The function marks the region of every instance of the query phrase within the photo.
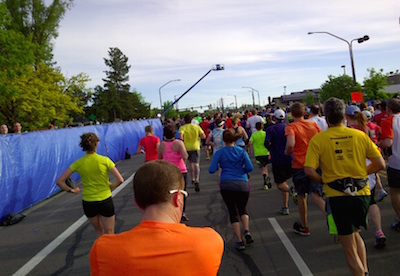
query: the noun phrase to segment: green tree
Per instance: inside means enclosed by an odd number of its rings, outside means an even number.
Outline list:
[[[364,81],[364,91],[367,97],[366,101],[367,100],[384,100],[390,98],[388,94],[383,91],[385,87],[389,85],[387,81],[388,74],[384,74],[382,69],[381,68],[378,72],[373,68],[371,69],[366,69],[369,73],[369,78],[365,78]]]
[[[87,82],[90,81],[90,77],[84,73],[79,73],[79,74],[68,79],[66,79],[62,85],[63,94],[68,95],[76,106],[80,109],[78,113],[73,113],[69,114],[71,118],[76,118],[82,114],[81,110],[88,105],[89,102],[93,93],[92,90],[86,87]]]
[[[4,98],[0,101],[1,112],[9,124],[19,121],[25,130],[34,130],[40,128],[47,128],[49,124],[53,124],[57,122],[61,126],[65,123],[70,121],[70,113],[83,114],[83,107],[80,107],[76,104],[77,100],[71,95],[67,93],[63,93],[61,84],[65,81],[63,75],[51,67],[43,63],[39,63],[35,71],[32,67],[24,74],[15,78],[13,82],[13,92],[10,97]]]
[[[59,24],[68,8],[72,8],[73,0],[53,0],[49,6],[46,5],[44,0],[1,0],[5,3],[11,17],[11,24],[7,26],[7,30],[12,30],[22,34],[34,43],[35,65],[41,62],[51,63],[53,56],[53,40],[58,37],[58,30]]]
[[[104,58],[104,62],[110,69],[109,71],[105,71],[107,77],[103,79],[104,83],[104,92],[108,94],[108,107],[112,113],[112,117],[114,121],[118,118],[122,119],[124,111],[123,107],[126,106],[129,100],[129,94],[130,86],[127,82],[129,81],[129,77],[128,73],[131,66],[128,63],[128,58],[122,53],[120,49],[116,48],[110,48],[109,52],[109,59]]]
[[[317,100],[312,92],[308,92],[304,98],[303,99],[303,103],[308,106],[313,104],[317,102]]]
[[[353,84],[353,80],[350,76],[346,75],[340,75],[339,77],[335,77],[329,74],[327,81],[321,86],[320,95],[322,103],[329,98],[334,97],[342,99],[345,101],[351,101],[351,92],[363,91],[359,83],[355,85]]]

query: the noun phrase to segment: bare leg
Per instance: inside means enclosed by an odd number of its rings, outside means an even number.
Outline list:
[[[361,276],[364,275],[367,270],[365,270],[366,263],[366,252],[365,245],[361,246],[359,244],[361,239],[362,243],[364,242],[357,232],[347,235],[339,235],[339,239],[341,243],[344,250],[345,254],[346,261],[353,275],[357,275]],[[362,252],[358,252],[361,250]],[[364,260],[365,262],[363,262],[363,258]]]
[[[232,227],[236,236],[238,241],[240,242],[242,241],[242,237],[241,232],[240,223],[238,222],[234,222],[236,223],[232,223]]]
[[[243,225],[244,230],[248,230],[249,232],[249,217],[246,213],[244,216],[243,214],[240,218]]]
[[[277,184],[278,189],[282,192],[282,197],[283,203],[282,207],[288,207],[289,195],[289,187],[286,181],[285,182]]]
[[[298,195],[298,209],[302,226],[304,227],[308,227],[307,216],[307,194],[303,195]]]
[[[199,182],[200,170],[200,168],[199,163],[193,163],[194,173],[194,177],[195,181]]]
[[[327,214],[325,210],[326,203],[325,202],[321,196],[317,193],[312,193],[311,195],[314,203],[322,212],[326,217]]]
[[[100,221],[103,226],[104,232],[104,234],[114,234],[115,222],[115,214],[114,216],[108,217],[100,216]]]
[[[192,182],[193,181],[195,180],[194,173],[194,163],[190,161],[189,164],[189,169],[191,177]]]
[[[97,215],[97,216],[89,218],[88,219],[90,223],[91,223],[95,230],[98,238],[99,237],[103,234],[104,234],[104,231],[102,223],[100,221],[100,215]]]
[[[373,204],[369,206],[369,210],[368,212],[369,216],[373,223],[376,229],[376,231],[381,230],[382,230],[381,225],[381,215],[380,210],[377,204]]]

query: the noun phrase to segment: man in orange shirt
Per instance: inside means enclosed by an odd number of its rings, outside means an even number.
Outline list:
[[[145,163],[135,174],[133,183],[135,202],[142,211],[142,221],[138,226],[126,232],[115,235],[104,235],[95,241],[90,253],[90,259],[91,275],[217,275],[221,261],[224,245],[222,238],[216,231],[210,228],[189,227],[180,223],[184,199],[188,195],[184,188],[184,180],[178,167],[165,161],[159,160]]]
[[[301,103],[294,103],[291,108],[293,118],[294,122],[287,125],[285,130],[285,134],[287,138],[285,154],[289,155],[293,154],[292,173],[293,181],[298,199],[298,208],[301,222],[296,222],[293,227],[296,233],[305,236],[311,235],[310,234],[307,221],[307,194],[311,194],[313,201],[326,216],[324,199],[322,199],[321,194],[322,185],[312,180],[305,175],[304,170],[304,166],[306,154],[309,142],[313,136],[321,131],[317,123],[303,118],[306,113],[305,106]]]

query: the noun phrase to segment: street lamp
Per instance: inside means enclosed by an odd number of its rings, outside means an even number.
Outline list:
[[[343,75],[346,75],[346,72],[345,65],[342,65],[341,68],[343,68],[343,73],[344,71]]]
[[[159,92],[160,104],[160,109],[161,109],[163,108],[162,103],[161,92],[161,88],[162,88],[168,84],[172,82],[179,81],[181,80],[179,79],[173,79],[175,80],[171,80],[167,82],[159,88]]]
[[[237,103],[237,99],[236,95],[231,94],[227,96],[233,96],[235,99],[235,106],[237,112],[238,109]]]
[[[261,107],[260,100],[260,96],[259,91],[251,87],[241,87],[243,88],[247,88],[251,89],[252,94],[253,106],[254,107],[255,107],[254,92],[255,90],[258,94],[258,97],[259,107]]]
[[[356,85],[356,77],[355,72],[353,55],[352,46],[353,41],[357,41],[359,43],[369,40],[369,36],[367,35],[365,35],[362,37],[351,40],[350,42],[340,37],[328,32],[324,31],[319,31],[321,32],[308,32],[309,36],[311,34],[315,34],[322,33],[327,34],[343,41],[347,43],[349,47],[350,57],[352,70],[353,78],[353,84]]]
[[[174,105],[184,96],[195,86],[203,79],[212,71],[217,71],[224,70],[224,65],[222,64],[217,64],[213,66],[212,67],[203,77],[202,77],[195,83],[186,91],[170,105],[165,109],[164,110],[161,114],[161,116],[165,116],[163,115],[168,112],[170,108]]]

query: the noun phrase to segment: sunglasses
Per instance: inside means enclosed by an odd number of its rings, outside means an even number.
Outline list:
[[[173,189],[175,190],[170,190],[169,193],[172,194],[179,192],[181,192],[185,197],[186,198],[187,198],[189,194],[187,193],[189,192],[179,189]]]

